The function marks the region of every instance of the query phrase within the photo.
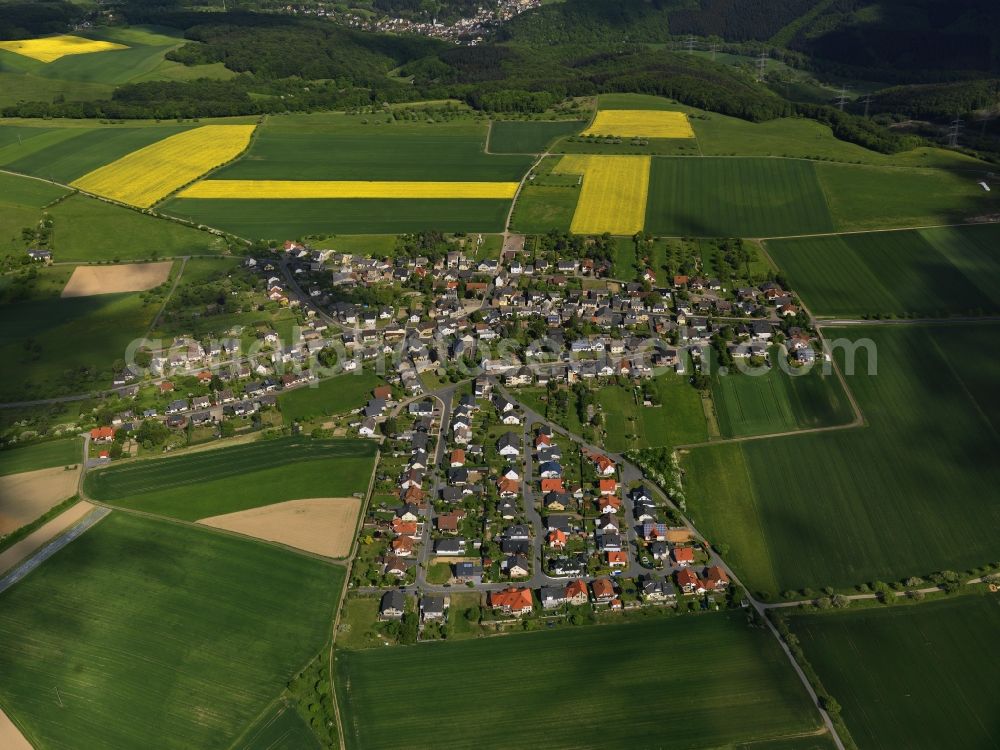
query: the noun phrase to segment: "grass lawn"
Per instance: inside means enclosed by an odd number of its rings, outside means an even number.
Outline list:
[[[936,169],[884,169],[876,167],[820,163],[815,165],[816,174],[824,192],[837,230],[860,230],[962,223],[974,217],[1000,212],[1000,194],[996,191],[987,194],[976,184],[983,176],[981,172],[965,172]],[[797,232],[783,231],[767,235],[792,234]]]
[[[977,225],[972,226],[857,234],[769,241],[766,248],[814,314],[837,316],[915,313],[919,315],[966,314],[975,311],[996,313],[1000,308],[1000,257],[993,251],[1000,240],[1000,225]]]
[[[493,121],[490,133],[488,148],[492,153],[533,154],[543,152],[559,138],[577,133],[584,127],[585,123],[580,121]]]
[[[1000,598],[995,595],[963,596],[916,605],[789,617],[788,622],[827,690],[842,705],[842,716],[855,741],[863,748],[905,747],[914,750],[936,750],[943,747],[991,749],[1000,745],[1000,726],[995,719],[1000,713],[1000,695],[996,688],[996,634],[1000,628]]]
[[[747,628],[743,613],[724,613],[688,618],[651,618],[647,621],[385,649],[336,653],[338,692],[348,748],[396,748],[403,736],[407,747],[497,748],[536,745],[550,748],[593,747],[595,734],[608,729],[605,718],[614,716],[614,746],[647,746],[653,734],[660,748],[720,747],[743,741],[768,739],[811,731],[819,726],[819,717],[778,646],[765,630]],[[401,711],[385,681],[406,685],[410,711]],[[480,699],[483,676],[500,670],[515,678],[491,680],[489,700]],[[595,664],[608,666],[595,678]]]
[[[440,585],[448,582],[452,575],[451,565],[448,563],[434,563],[428,567],[426,579],[429,584]]]
[[[372,390],[384,382],[371,371],[359,369],[353,373],[347,373],[320,382],[314,387],[308,386],[294,389],[280,395],[278,399],[279,407],[286,423],[348,412],[363,406],[372,395]]]
[[[544,233],[553,228],[568,232],[581,190],[576,186],[555,186],[527,184],[522,190],[516,202],[511,221],[512,228],[519,232],[530,233]]]
[[[350,439],[317,440],[302,438],[281,438],[169,457],[135,461],[89,473],[85,481],[85,492],[96,500],[189,521],[295,499],[350,496],[367,490],[376,451],[374,443]]]
[[[161,748],[228,748],[326,641],[344,569],[243,539],[118,512],[110,515],[0,597],[0,669],[5,676],[0,689],[0,701],[36,748],[156,747]]]
[[[378,640],[375,627],[378,618],[379,598],[375,597],[349,597],[343,602],[338,633],[336,643],[338,649],[361,649],[382,644],[382,640]]]
[[[816,165],[807,161],[758,158],[654,158],[652,165],[646,214],[646,229],[655,234],[704,237],[739,236],[755,237],[832,231],[835,226],[815,171]]]
[[[835,374],[823,375],[819,365],[806,374],[794,376],[785,373],[777,363],[778,352],[774,350],[771,357],[774,364],[766,374],[757,377],[736,372],[713,377],[712,394],[721,433],[725,437],[756,435],[807,428],[824,427],[848,423],[854,418],[849,401]]]
[[[69,437],[0,451],[0,476],[25,472],[54,467],[79,464],[82,459],[82,441],[76,437]]]
[[[993,352],[981,343],[998,335],[997,325],[870,328],[831,331],[834,337],[870,338],[877,347],[878,375],[867,375],[867,356],[859,352],[855,375],[846,376],[868,424],[858,429],[747,442],[735,449],[728,445],[698,449],[687,458],[688,508],[708,537],[730,544],[737,571],[751,589],[777,591],[829,585],[843,587],[876,580],[896,580],[944,569],[964,570],[1000,558],[1000,544],[992,530],[1000,520],[1000,504],[995,501],[1000,468],[994,458],[1000,447],[1000,402],[994,389],[1000,366]],[[740,518],[757,518],[757,523],[742,524]],[[717,454],[711,458],[699,457],[701,450]]]
[[[397,234],[433,229],[448,232],[502,232],[510,200],[473,199],[173,199],[158,208],[161,212],[227,231],[246,238],[281,239],[298,238],[311,234]]]

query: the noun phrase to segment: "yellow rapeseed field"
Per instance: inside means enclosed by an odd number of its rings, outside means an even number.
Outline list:
[[[393,199],[512,199],[519,184],[515,182],[350,181],[239,180],[206,180],[196,183],[179,193],[179,198],[224,199],[345,199],[350,198]]]
[[[0,49],[9,51],[47,63],[54,61],[64,56],[98,52],[120,49],[127,49],[126,45],[110,42],[90,39],[69,35],[61,35],[51,37],[0,42]]]
[[[606,232],[617,235],[630,235],[643,229],[645,218],[651,160],[649,156],[617,156],[567,155],[562,157],[555,171],[562,173],[583,175],[582,188],[571,224],[571,231],[580,234],[600,234]]]
[[[71,185],[85,191],[141,208],[147,208],[216,167],[233,159],[248,147],[255,125],[206,125],[174,135],[133,152],[74,181]]]
[[[623,137],[654,138],[694,138],[695,134],[686,115],[682,112],[647,110],[599,110],[591,125],[584,131],[582,135],[611,135]]]

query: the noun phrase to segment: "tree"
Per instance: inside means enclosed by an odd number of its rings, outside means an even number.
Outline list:
[[[481,618],[481,611],[480,606],[477,605],[470,607],[466,610],[465,615],[466,620],[474,623],[478,623]]]

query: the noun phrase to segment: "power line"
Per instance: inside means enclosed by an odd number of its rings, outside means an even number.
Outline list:
[[[960,116],[956,116],[956,119],[951,124],[949,131],[949,145],[952,147],[957,147],[959,136],[963,126],[962,120]]]
[[[689,35],[686,41],[686,46],[689,54],[692,54],[695,44],[695,40],[693,35]]]
[[[710,47],[713,62],[716,58],[716,54],[719,48],[719,46],[717,43],[713,43]]]
[[[840,92],[838,99],[838,108],[840,111],[844,111],[844,108],[848,100],[848,93],[846,87],[843,87]]]
[[[869,110],[871,101],[871,93],[866,94],[864,102],[865,106],[864,111],[864,118],[868,118],[869,114]]]
[[[763,81],[765,76],[765,70],[768,58],[768,54],[766,51],[762,51],[758,59],[758,70],[757,81]]]

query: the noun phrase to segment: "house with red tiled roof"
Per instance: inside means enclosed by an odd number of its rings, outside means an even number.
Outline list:
[[[626,552],[622,551],[608,551],[606,554],[608,563],[610,567],[627,567],[628,563],[628,556]]]
[[[414,548],[414,541],[409,537],[403,535],[392,540],[391,545],[392,552],[399,557],[407,557],[412,555]]]
[[[550,492],[561,493],[565,493],[565,490],[562,478],[557,477],[553,478],[546,478],[541,480],[541,491],[544,495]]]
[[[567,539],[566,533],[559,529],[552,529],[547,536],[547,543],[554,549],[561,549],[565,548]]]
[[[506,478],[501,478],[498,482],[498,492],[501,497],[517,497],[520,493],[520,483],[518,480]]]
[[[619,497],[612,495],[603,496],[599,499],[598,503],[601,513],[617,513],[621,506],[621,500]]]
[[[686,593],[691,593],[695,591],[698,586],[699,581],[695,573],[688,568],[684,568],[676,573],[676,581],[679,588]]]
[[[492,608],[501,610],[506,613],[521,615],[533,611],[533,599],[531,590],[527,588],[510,587],[503,590],[489,593],[489,603]]]
[[[676,564],[683,566],[687,566],[694,562],[694,549],[691,547],[681,547],[677,546],[672,551],[672,556]]]
[[[586,582],[578,579],[569,582],[566,586],[564,596],[567,602],[575,605],[586,604],[589,599],[589,594]]]
[[[459,468],[465,466],[466,455],[464,449],[457,448],[452,451],[450,458],[450,464],[452,468]]]
[[[90,430],[90,440],[96,443],[107,443],[113,440],[115,433],[114,427],[105,426],[103,427],[98,427]]]
[[[601,479],[599,482],[599,490],[601,495],[614,495],[617,491],[617,482],[613,479]]]
[[[597,602],[607,602],[615,597],[615,592],[613,582],[608,578],[599,578],[592,582],[591,587],[594,597]]]
[[[420,533],[418,521],[405,521],[399,518],[394,518],[392,522],[392,532],[398,536],[406,536],[415,539],[419,537]]]

